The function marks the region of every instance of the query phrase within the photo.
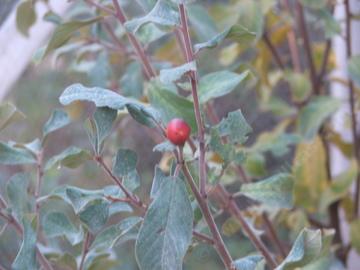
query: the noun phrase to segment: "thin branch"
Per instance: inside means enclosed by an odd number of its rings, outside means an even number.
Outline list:
[[[89,232],[86,232],[85,239],[83,245],[81,258],[79,268],[79,270],[83,270],[85,260],[87,255],[89,251],[90,241],[91,236]]]
[[[88,3],[88,4],[93,6],[109,14],[110,15],[116,16],[116,15],[113,9],[108,8],[108,7],[101,5],[96,2],[92,0],[86,0],[84,1]]]
[[[326,42],[324,53],[320,69],[319,73],[317,77],[317,87],[319,87],[323,84],[323,80],[327,70],[328,63],[332,44],[330,39],[329,38]]]
[[[194,105],[195,116],[197,125],[198,132],[199,148],[199,179],[200,193],[202,197],[206,198],[206,190],[207,176],[205,158],[205,151],[206,153],[205,144],[205,130],[203,122],[201,115],[198,95],[197,84],[197,73],[198,72],[194,71],[189,74],[192,90],[192,94]],[[191,62],[195,60],[194,54],[193,53],[192,46],[186,13],[185,7],[183,3],[180,3],[178,7],[180,15],[181,27],[180,29],[183,36],[184,45],[186,53],[187,62]]]
[[[278,236],[275,229],[266,212],[265,211],[262,215],[263,219],[267,229],[269,235],[271,240],[275,245],[280,253],[283,260],[287,255],[287,251],[286,249],[278,237]]]
[[[206,243],[210,245],[214,245],[214,239],[210,237],[205,234],[198,232],[194,230],[193,231],[193,236],[199,240]]]
[[[304,10],[302,4],[297,0],[296,3],[296,7],[298,19],[298,24],[300,28],[300,31],[302,36],[305,49],[305,53],[307,58],[308,64],[310,71],[310,75],[313,91],[317,96],[319,94],[319,90],[317,87],[317,79],[316,74],[317,74],[314,63],[313,58],[309,37],[304,14]]]
[[[351,126],[354,148],[354,155],[356,159],[358,164],[360,164],[360,141],[359,143],[360,138],[358,137],[357,130],[356,108],[355,94],[353,82],[349,77],[349,101],[351,117]],[[349,0],[345,0],[344,5],[345,3],[346,21],[346,39],[347,57],[349,61],[352,55],[352,50],[351,43],[352,39],[351,32],[352,31],[351,26],[351,18],[350,5]],[[355,203],[354,212],[354,217],[360,215],[359,207],[360,197],[360,172],[358,172],[356,183],[355,192],[354,205]]]
[[[273,56],[274,59],[277,64],[281,70],[284,70],[284,65],[280,56],[277,50],[273,44],[272,43],[266,32],[263,35],[263,39],[266,45],[270,51]]]

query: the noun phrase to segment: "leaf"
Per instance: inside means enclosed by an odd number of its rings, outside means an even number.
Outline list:
[[[135,217],[129,217],[122,220],[117,224],[111,226],[100,232],[96,237],[94,241],[91,246],[91,248],[93,248],[99,251],[100,250],[110,249],[113,248],[118,240],[132,229],[142,220],[142,218],[133,216]]]
[[[90,81],[92,86],[105,87],[107,87],[106,86],[111,75],[111,67],[109,63],[109,59],[108,55],[105,51],[101,51],[98,55],[93,67],[89,70],[88,75]]]
[[[69,124],[70,122],[71,121],[66,112],[59,110],[55,109],[52,114],[43,127],[43,134],[44,138],[50,133],[55,131]]]
[[[143,94],[143,86],[144,78],[141,64],[135,61],[127,65],[124,73],[119,81],[120,87],[124,96],[130,96],[136,98],[140,98]]]
[[[148,107],[142,106],[140,106],[136,104],[129,104],[126,106],[129,113],[132,117],[135,120],[139,123],[146,126],[151,127],[151,128],[156,126],[156,123],[161,121],[159,114],[155,109],[149,106]]]
[[[71,146],[59,154],[49,159],[45,166],[45,170],[48,170],[54,168],[52,167],[57,167],[62,166],[73,169],[78,167],[86,161],[91,160],[92,158],[89,152],[74,146]]]
[[[56,267],[55,269],[73,270],[75,270],[77,269],[77,265],[76,260],[73,256],[67,253],[64,254],[60,256],[62,257],[57,258],[55,262],[54,263]]]
[[[293,208],[293,198],[292,194],[293,190],[293,178],[291,174],[283,173],[279,173],[264,180],[253,183],[245,184],[241,186],[240,192],[246,196],[263,203],[269,206],[281,208]]]
[[[150,12],[146,15],[142,17],[133,19],[126,22],[125,25],[126,30],[135,34],[143,24],[152,23],[158,24],[164,26],[174,26],[179,25],[179,16],[177,11],[173,9],[173,5],[169,1],[163,0],[159,0]]]
[[[221,122],[215,127],[218,129],[221,136],[228,136],[231,143],[238,143],[242,144],[245,143],[248,137],[247,135],[251,132],[252,132],[252,129],[245,119],[240,109],[235,111],[228,113],[227,117],[221,120]]]
[[[72,245],[74,245],[80,242],[79,235],[81,233],[73,224],[64,213],[58,212],[50,212],[45,215],[42,221],[42,228],[47,237],[54,237],[65,236],[69,241]]]
[[[256,177],[262,177],[266,175],[267,174],[266,169],[266,161],[264,155],[260,153],[256,152],[255,152],[246,156],[246,160],[244,166],[248,174],[249,173],[251,176]]]
[[[22,173],[17,173],[10,178],[6,186],[6,190],[10,208],[13,212],[18,221],[21,221],[24,215],[31,212],[31,205],[34,201],[29,198],[28,192],[29,182],[29,175]]]
[[[84,27],[94,23],[102,19],[102,17],[97,17],[95,18],[94,18],[82,21],[72,21],[61,24],[57,26],[47,46],[45,51],[44,56],[45,57],[52,51],[60,47],[66,43],[71,37],[74,32]]]
[[[132,192],[136,190],[140,185],[140,177],[136,169],[135,169],[126,174],[123,179],[123,183],[128,190]]]
[[[144,25],[141,27],[139,29],[136,33],[136,35],[141,43],[147,45],[148,45],[153,42],[158,40],[163,37],[167,34],[166,32],[161,30],[159,27],[152,23],[150,23],[145,25]]]
[[[326,169],[326,155],[323,143],[319,137],[315,137],[311,142],[307,142],[301,143],[297,146],[292,168],[294,177],[294,195],[295,205],[304,207],[306,209],[310,212],[314,212],[319,205],[320,195],[326,188],[328,184]]]
[[[190,101],[168,90],[161,85],[157,83],[153,83],[149,85],[149,96],[152,106],[156,108],[159,112],[161,116],[163,121],[166,123],[175,118],[180,118],[185,119],[190,126],[193,134],[197,132],[197,128],[194,111],[193,103]]]
[[[352,56],[348,64],[348,72],[350,77],[359,88],[360,86],[360,55],[355,55],[357,56]]]
[[[184,184],[181,179],[170,177],[163,184],[159,192],[149,207],[145,217],[136,242],[136,255],[137,261],[141,270],[150,270],[154,269],[163,270],[178,270],[182,269],[182,261],[192,238],[193,213],[190,201]]]
[[[31,26],[35,24],[36,20],[36,13],[34,9],[34,5],[32,1],[28,0],[26,0],[19,4],[19,5],[16,12],[16,24],[17,28],[24,36],[28,37],[29,35],[29,30]]]
[[[252,256],[247,256],[243,258],[239,259],[233,262],[237,270],[259,270],[264,269],[265,261],[263,257],[264,256],[256,255],[250,255]]]
[[[201,103],[205,103],[214,98],[220,97],[232,92],[248,75],[250,71],[246,71],[240,74],[235,73],[227,71],[219,71],[221,72],[216,72],[208,74],[201,78],[199,82],[199,88],[198,92],[199,98]]]
[[[135,170],[136,168],[137,161],[137,157],[136,152],[133,151],[128,149],[119,149],[116,155],[116,157],[113,163],[113,169],[112,167],[113,172],[116,176],[123,177],[129,174]]]
[[[31,221],[25,216],[22,220],[24,234],[23,232],[23,240],[19,251],[12,265],[11,269],[16,270],[22,270],[26,269],[30,270],[34,270],[38,269],[36,259],[36,245],[37,239],[36,230],[36,226],[37,225],[33,226],[34,221],[36,224],[36,219],[33,221]]]
[[[171,142],[167,140],[163,142],[154,146],[153,151],[156,152],[156,151],[159,152],[171,152],[175,150],[176,148],[176,146],[171,143]]]
[[[5,103],[0,105],[0,131],[1,131],[6,128],[9,124],[22,120],[26,118],[24,114],[20,111],[13,105],[9,103]]]
[[[166,181],[169,180],[163,171],[157,166],[156,166],[153,180],[150,193],[150,197],[153,199],[154,199],[161,188],[162,184]]]
[[[326,119],[329,117],[340,107],[341,103],[340,101],[334,98],[327,96],[321,96],[313,98],[305,107],[304,106],[301,110],[298,118],[297,125],[298,132],[307,140],[312,140],[315,136]]]
[[[208,40],[210,39],[217,34],[217,31],[216,26],[214,22],[208,13],[205,7],[204,7],[200,5],[192,4],[187,9],[187,13],[190,24],[191,29],[193,30],[198,38],[198,40]]]
[[[319,9],[316,14],[322,21],[324,25],[325,34],[325,38],[328,39],[340,34],[341,32],[341,28],[340,24],[335,18],[328,10],[324,9]]]
[[[349,167],[342,173],[333,179],[330,185],[321,193],[320,198],[320,204],[319,208],[321,212],[325,212],[330,204],[334,202],[339,200],[344,197],[349,193],[349,189],[351,185],[356,177],[358,170],[357,165],[355,160],[352,160]]]
[[[292,100],[297,102],[301,102],[307,99],[311,92],[311,85],[309,79],[307,75],[303,73],[294,72],[288,71],[290,72],[286,72],[286,79],[290,85]]]
[[[350,240],[353,247],[354,247],[358,254],[360,254],[360,237],[359,233],[360,229],[360,219],[355,219],[357,220],[352,221],[350,225]]]
[[[196,71],[196,62],[194,61],[190,62],[189,62],[177,67],[168,69],[164,69],[160,70],[160,81],[165,84],[169,84],[175,82],[180,79],[186,74],[189,72],[194,71]]]
[[[109,216],[109,202],[106,201],[101,199],[97,199],[90,202],[79,212],[79,217],[81,221],[82,221],[89,230],[90,232],[94,234],[101,230],[101,229],[105,224],[106,223]]]
[[[30,164],[35,164],[36,160],[34,156],[27,150],[11,146],[11,145],[0,142],[0,164],[9,165]]]
[[[334,234],[334,230],[324,230],[323,232],[320,230],[312,230],[305,228],[301,232],[297,238],[291,250],[288,255],[285,259],[275,270],[290,270],[303,267],[317,259],[321,255],[326,252],[329,247],[329,243],[331,243],[331,239]]]

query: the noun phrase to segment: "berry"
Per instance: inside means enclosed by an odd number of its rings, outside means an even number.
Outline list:
[[[191,132],[191,128],[190,127],[183,119],[175,118],[168,123],[166,131],[167,133],[167,138],[174,144],[179,146],[183,146],[189,137]]]

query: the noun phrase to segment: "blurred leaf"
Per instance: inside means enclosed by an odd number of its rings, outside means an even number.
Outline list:
[[[305,6],[309,8],[316,9],[318,9],[325,8],[327,3],[327,0],[300,0],[301,3]]]
[[[163,122],[167,123],[174,118],[180,118],[185,119],[190,126],[193,134],[197,132],[197,128],[193,106],[192,102],[168,90],[158,83],[154,82],[149,85],[149,96],[152,106],[156,108],[159,112],[162,117]]]
[[[34,7],[34,3],[30,0],[26,0],[19,4],[19,5],[16,12],[16,24],[17,28],[24,36],[28,37],[29,35],[29,30],[31,26],[35,24],[36,20],[36,13]]]
[[[146,15],[142,17],[133,19],[126,22],[125,25],[126,30],[133,33],[136,33],[142,25],[149,23],[153,23],[158,24],[164,26],[172,26],[179,25],[179,16],[177,12],[173,7],[173,6],[169,1],[163,0],[159,0],[150,12]]]
[[[166,32],[159,29],[160,28],[155,25],[156,24],[150,23],[141,27],[136,33],[136,35],[141,43],[147,45],[163,37],[167,34]]]
[[[17,173],[11,177],[7,183],[6,187],[6,191],[10,208],[19,222],[20,222],[25,214],[31,212],[31,205],[33,202],[33,200],[29,198],[28,192],[29,182],[29,175],[22,173]]]
[[[316,14],[323,22],[324,23],[325,37],[327,39],[334,37],[335,35],[339,35],[341,32],[341,25],[329,11],[325,9],[319,9]]]
[[[317,259],[321,255],[326,252],[327,252],[330,246],[331,240],[334,234],[334,230],[326,230],[322,232],[321,230],[312,230],[305,228],[299,235],[296,240],[291,250],[288,255],[285,259],[275,270],[290,270],[303,267]]]
[[[0,131],[1,131],[6,128],[9,124],[22,120],[26,118],[24,114],[16,108],[13,104],[10,103],[0,104]]]
[[[54,23],[56,25],[58,25],[62,23],[62,19],[61,16],[50,10],[48,11],[44,14],[43,19],[44,21]]]
[[[128,149],[119,149],[117,152],[116,157],[114,160],[112,170],[115,175],[119,177],[124,177],[129,174],[135,170],[136,170],[137,161],[137,157],[136,152],[133,151]]]
[[[214,98],[220,97],[232,92],[248,75],[250,71],[246,71],[239,74],[231,72],[225,70],[225,71],[216,72],[208,74],[201,78],[199,82],[199,88],[198,92],[199,98],[201,103],[205,103]]]
[[[351,78],[358,87],[360,87],[360,55],[355,55],[357,56],[352,56],[348,64],[348,70],[350,78]]]
[[[145,217],[136,242],[136,256],[140,269],[144,270],[161,269],[182,269],[182,262],[192,238],[193,216],[193,212],[184,182],[181,179],[170,177],[160,186],[160,191],[156,194],[155,198],[149,207]]]
[[[312,213],[317,209],[322,192],[327,188],[328,182],[326,168],[326,155],[323,143],[319,137],[315,137],[311,142],[307,142],[301,143],[297,146],[293,163],[293,173],[295,178],[294,189],[294,193],[295,205],[303,207]]]
[[[255,152],[246,156],[246,160],[244,164],[244,166],[247,172],[254,177],[263,177],[265,174],[266,176],[266,167],[265,165],[266,161],[264,157],[261,153],[257,153]]]
[[[269,206],[280,208],[293,208],[293,195],[292,197],[293,190],[293,178],[291,174],[283,173],[279,173],[268,178],[264,180],[253,183],[245,184],[241,186],[240,192],[246,196],[263,203]]]
[[[126,107],[129,113],[132,117],[135,120],[139,123],[146,126],[151,127],[151,128],[156,126],[156,122],[157,123],[161,122],[160,116],[158,111],[157,111],[153,108],[149,106],[145,107],[146,106],[140,106],[137,104],[127,104]]]
[[[44,125],[43,128],[43,136],[44,138],[49,134],[69,124],[71,121],[66,112],[65,112],[61,110],[55,109],[50,117]]]
[[[111,67],[109,63],[108,55],[105,51],[101,51],[98,55],[93,67],[89,70],[88,75],[90,82],[92,86],[102,87],[106,87],[112,71]]]
[[[218,129],[221,136],[228,136],[231,143],[237,143],[242,144],[246,142],[249,133],[252,132],[252,129],[244,117],[240,109],[235,111],[228,113],[227,117],[221,120],[221,122],[215,127]]]
[[[72,245],[74,245],[80,242],[81,240],[79,236],[81,233],[73,224],[64,213],[58,212],[50,212],[45,215],[42,221],[42,228],[47,237],[51,237],[49,238],[63,236],[67,238]]]
[[[325,212],[330,204],[334,202],[339,200],[344,197],[349,193],[349,189],[351,186],[357,175],[358,171],[357,165],[355,160],[352,160],[349,167],[342,173],[333,179],[330,185],[321,193],[320,198],[320,211]]]
[[[0,142],[0,164],[9,165],[30,164],[35,164],[36,160],[34,156],[27,150],[19,148],[14,147],[8,144],[6,144],[2,142]]]
[[[96,233],[100,231],[101,229],[106,223],[108,219],[109,215],[109,202],[106,201],[101,199],[97,199],[92,201],[91,201],[79,212],[79,216],[80,220],[84,223],[91,233],[95,234]]]
[[[86,261],[84,269],[91,270],[109,270],[116,269],[115,267],[119,265],[119,260],[114,259],[112,254],[110,253],[93,253],[88,255]]]
[[[309,79],[307,75],[303,73],[300,73],[289,71],[285,73],[287,74],[285,79],[289,82],[291,91],[292,99],[293,101],[297,102],[301,102],[306,100],[310,94],[311,92],[311,85]]]
[[[189,6],[188,5],[187,11],[188,17],[190,24],[191,29],[193,30],[200,41],[205,41],[210,39],[217,34],[217,31],[215,23],[209,15],[207,11],[203,6],[194,4]]]
[[[135,169],[131,171],[126,175],[124,176],[123,181],[124,186],[130,191],[132,192],[136,190],[140,185],[140,177],[137,171]]]
[[[113,248],[118,240],[136,226],[142,219],[141,217],[137,217],[133,216],[135,217],[129,217],[122,220],[117,224],[111,226],[100,232],[96,237],[94,241],[91,246],[91,248],[93,248],[97,250],[102,250],[109,249]]]
[[[54,156],[48,160],[45,166],[45,170],[48,170],[54,167],[61,167],[59,166],[67,167],[73,169],[78,167],[84,163],[84,162],[92,159],[92,158],[89,152],[85,150],[78,148],[74,146],[71,146],[59,154],[55,156]]]
[[[22,220],[24,234],[23,232],[23,240],[19,251],[12,265],[11,269],[16,270],[23,270],[25,269],[30,270],[34,270],[38,269],[36,258],[36,244],[37,240],[36,229],[36,217],[32,222],[28,217],[24,217]]]
[[[191,71],[196,71],[196,62],[194,61],[183,64],[183,65],[180,66],[168,69],[164,69],[160,70],[160,81],[165,84],[169,84],[175,82],[180,79],[187,73]]]
[[[71,255],[67,253],[64,254],[60,256],[62,257],[57,258],[55,262],[54,263],[57,268],[54,269],[56,269],[73,270],[77,270],[77,266],[76,259]]]
[[[315,137],[325,120],[329,117],[340,107],[341,103],[340,101],[334,98],[327,96],[320,96],[312,99],[306,106],[301,109],[298,119],[297,126],[298,132],[307,140],[311,140]]]
[[[176,148],[176,146],[171,143],[171,142],[167,140],[163,142],[154,146],[153,151],[156,152],[156,151],[159,152],[171,152],[175,150]]]
[[[347,142],[342,138],[341,134],[335,131],[336,130],[329,129],[331,130],[327,130],[327,137],[328,141],[336,146],[341,152],[344,156],[350,159],[352,157],[353,153],[353,146],[351,142]]]
[[[94,18],[82,21],[72,21],[68,22],[58,25],[53,34],[46,48],[44,55],[45,58],[49,53],[65,44],[71,37],[73,33],[81,28],[92,24],[102,19],[102,17],[97,17],[95,18]]]
[[[158,0],[136,0],[136,3],[137,1],[140,6],[141,4],[141,6],[145,11],[149,12],[155,5],[157,1]]]
[[[350,240],[353,247],[354,247],[358,254],[360,254],[360,237],[359,233],[360,229],[360,219],[355,219],[357,220],[352,221],[350,225]]]
[[[265,269],[265,261],[263,257],[264,256],[256,255],[250,255],[252,256],[247,256],[243,258],[235,260],[234,263],[235,266],[237,270],[261,270]]]
[[[142,69],[142,67],[140,63],[134,61],[127,65],[124,73],[121,78],[119,82],[121,90],[125,97],[126,96],[130,96],[136,98],[140,98],[143,94],[143,83],[144,79]]]
[[[256,35],[256,40],[258,40],[262,37],[263,31],[264,20],[265,16],[264,17],[262,13],[266,11],[263,6],[259,6],[259,3],[256,2],[252,0],[244,0],[240,2],[238,6],[239,18],[237,23],[243,28],[248,30],[249,32],[257,34]]]
[[[153,200],[155,198],[157,194],[161,189],[161,187],[165,181],[169,180],[163,171],[157,166],[156,166],[153,180],[151,188],[150,196]]]

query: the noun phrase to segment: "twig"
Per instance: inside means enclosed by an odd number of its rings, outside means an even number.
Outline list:
[[[263,39],[266,45],[270,51],[273,56],[275,60],[275,61],[281,70],[284,70],[284,65],[280,56],[277,50],[272,43],[266,32],[264,32],[263,37]]]
[[[90,238],[91,236],[89,232],[87,230],[85,237],[85,239],[83,245],[81,259],[80,263],[79,270],[83,270],[85,259],[88,253],[90,244]]]
[[[317,88],[317,84],[316,71],[313,59],[312,51],[311,49],[310,42],[306,25],[304,14],[304,10],[302,4],[297,0],[296,3],[296,7],[298,19],[298,23],[303,40],[305,49],[305,53],[307,58],[308,64],[310,71],[310,75],[313,91],[317,96],[319,93],[319,89]]]
[[[116,15],[114,11],[114,10],[111,9],[105,6],[99,4],[92,0],[86,0],[84,1],[88,3],[88,4],[93,6],[109,14],[114,16]]]
[[[201,116],[199,100],[197,90],[197,73],[198,72],[194,71],[189,74],[192,90],[192,94],[194,105],[195,116],[197,125],[198,132],[199,148],[199,188],[201,196],[205,198],[206,196],[206,188],[207,176],[205,158],[205,151],[206,153],[205,144],[205,130]],[[193,53],[188,24],[185,7],[183,3],[180,3],[178,7],[179,9],[181,25],[181,28],[180,28],[183,38],[186,55],[187,62],[191,62],[195,60],[194,54]]]
[[[214,245],[214,239],[202,233],[198,232],[194,230],[193,231],[193,236],[197,238],[197,239],[210,245]]]
[[[262,215],[264,222],[269,233],[268,234],[270,237],[272,242],[274,242],[274,243],[281,255],[283,260],[287,255],[287,251],[286,249],[279,239],[274,227],[268,216],[266,212],[265,211]]]
[[[354,148],[354,155],[356,159],[358,164],[360,165],[360,159],[359,138],[357,134],[357,124],[355,103],[355,94],[353,82],[349,77],[349,101],[351,116],[351,126]],[[352,41],[351,32],[351,18],[350,5],[349,0],[344,1],[345,6],[346,18],[346,41],[347,55],[348,61],[352,57],[351,39]],[[358,172],[356,182],[354,202],[355,207],[354,208],[354,217],[360,215],[359,209],[360,195],[360,172]]]

